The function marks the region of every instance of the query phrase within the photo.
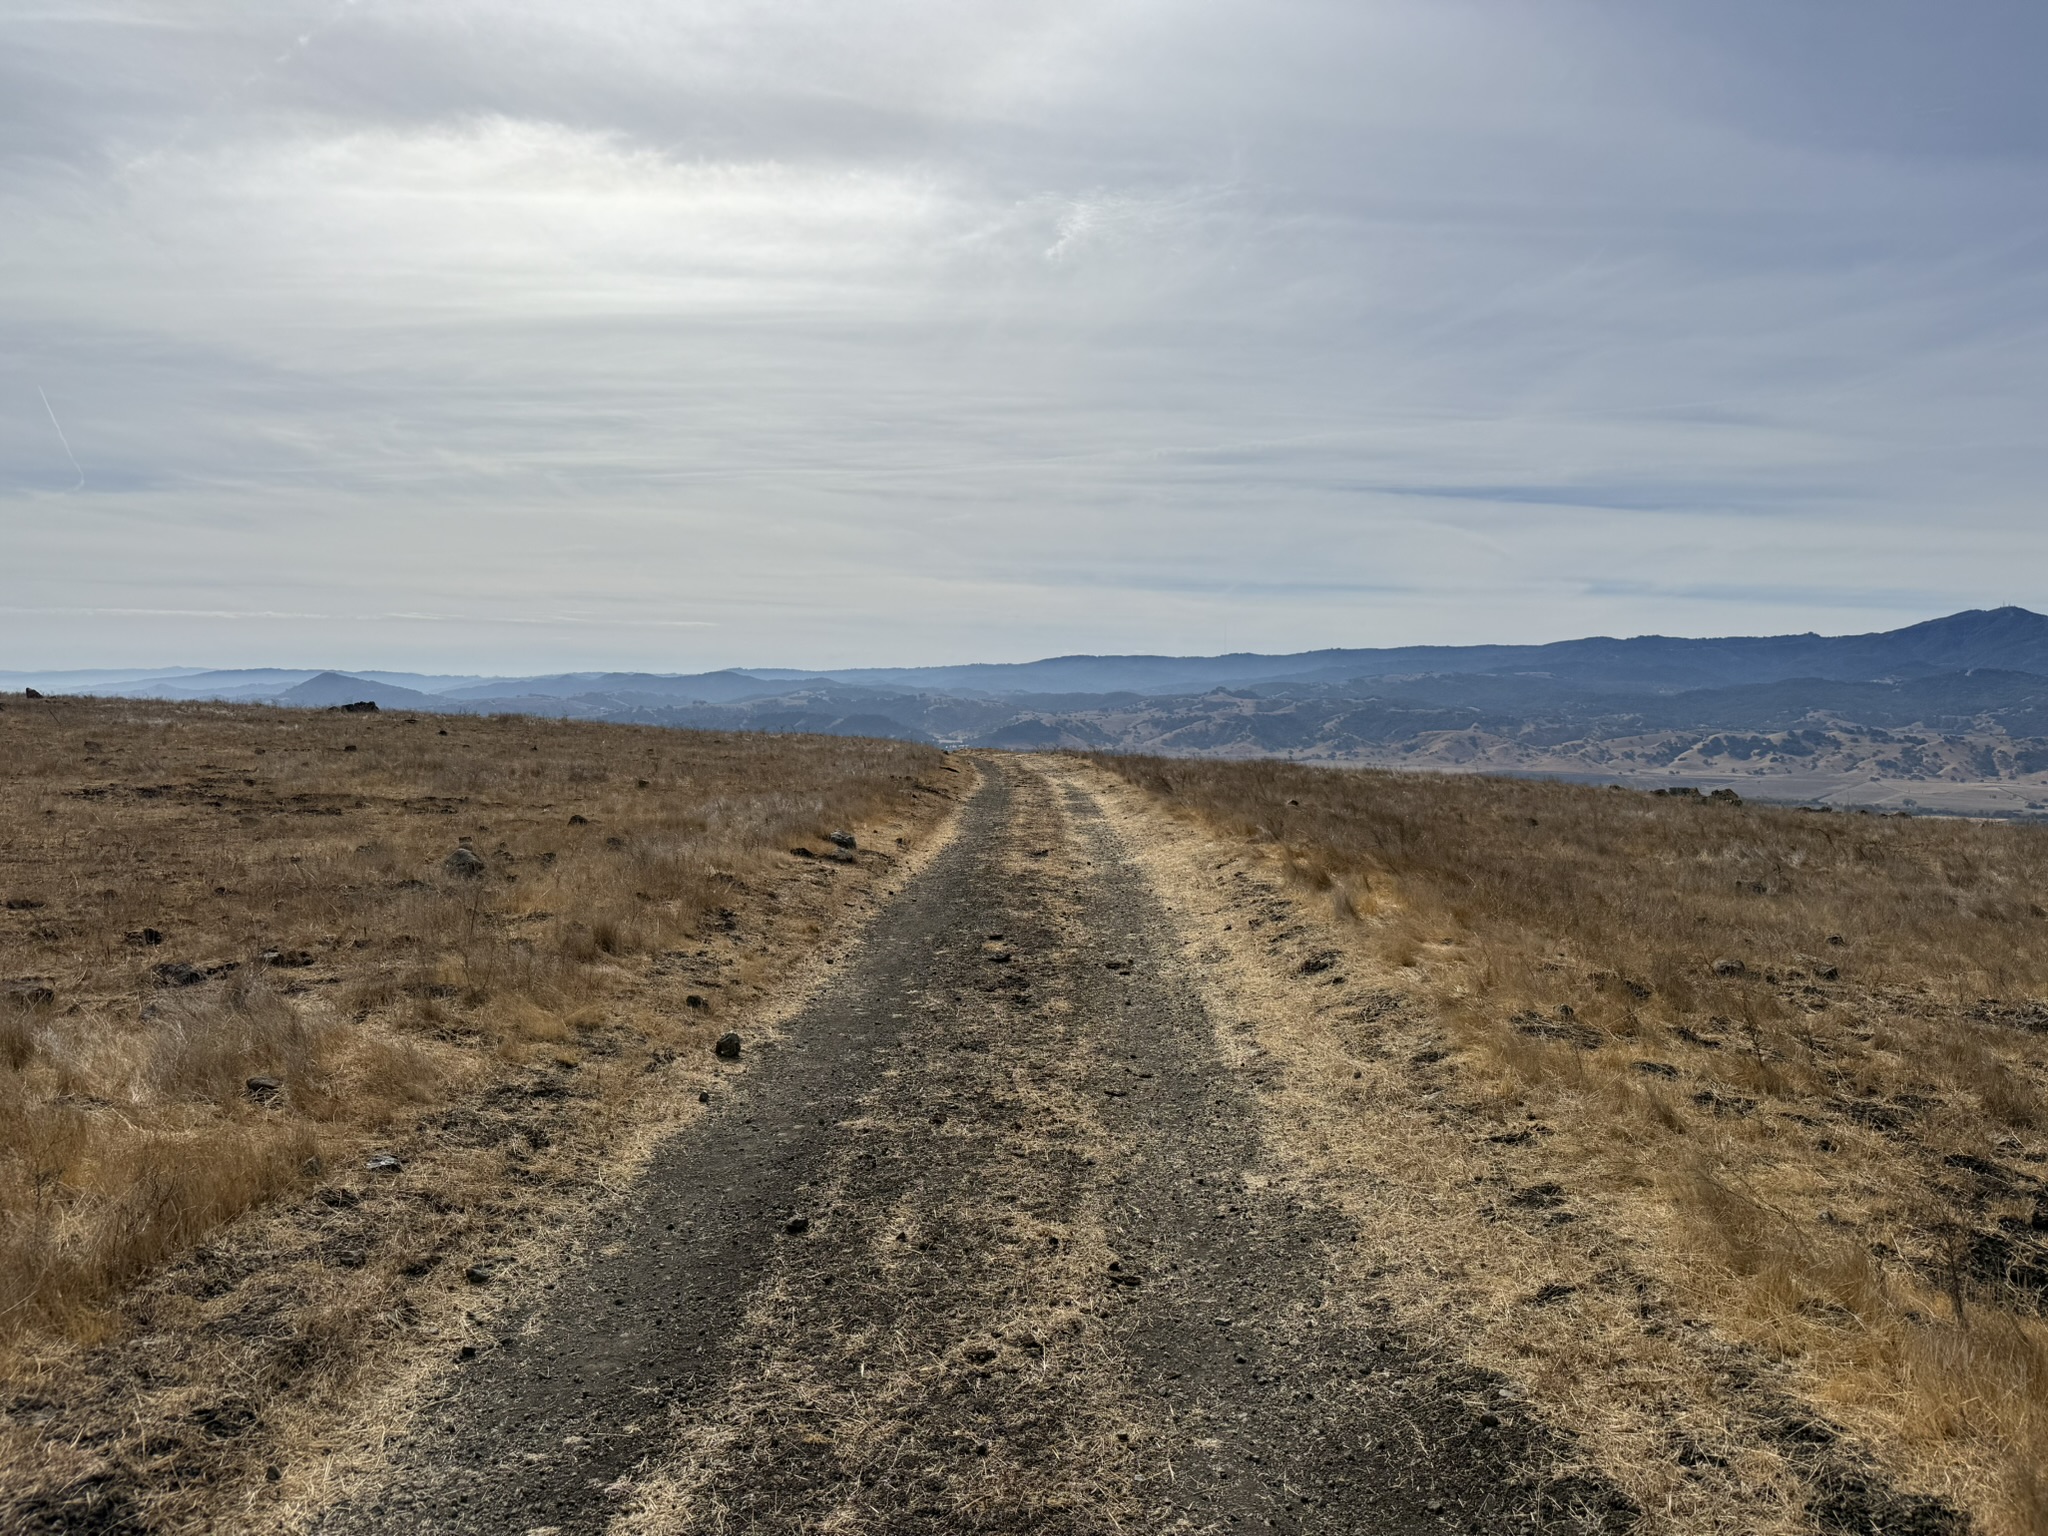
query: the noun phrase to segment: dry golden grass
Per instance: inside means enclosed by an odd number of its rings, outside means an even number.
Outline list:
[[[1411,1089],[1485,1127],[1526,1187],[1553,1177],[1627,1243],[1627,1265],[1774,1369],[1911,1486],[1947,1494],[1997,1533],[2048,1530],[2048,1339],[2048,1168],[2048,828],[1816,814],[1538,782],[1319,770],[1284,765],[1103,758],[1099,763],[1225,839],[1259,852],[1320,910],[1322,927],[1431,1001],[1445,1060],[1415,1070]],[[1689,1384],[1662,1325],[1651,1325],[1631,1368],[1663,1379],[1675,1419],[1720,1391],[1705,1375]],[[1520,1314],[1523,1333],[1577,1303]],[[1484,1174],[1478,1154],[1453,1170],[1468,1188]],[[1349,1071],[1327,1074],[1330,1096],[1356,1091]],[[1376,1135],[1373,1117],[1358,1115],[1338,1135]],[[1431,1200],[1452,1210],[1450,1174]]]
[[[245,1438],[219,1405],[283,1434],[314,1376],[335,1412],[367,1342],[422,1314],[407,1296],[456,1251],[501,1252],[553,1190],[591,1181],[635,1102],[688,1067],[821,943],[838,938],[952,801],[942,754],[910,744],[814,737],[726,736],[556,722],[80,700],[7,701],[0,717],[0,1378],[18,1409],[0,1446],[0,1525],[11,1506],[45,1519],[97,1476],[154,1519],[201,1519],[215,1490],[250,1470],[215,1453]],[[239,1342],[189,1356],[174,1401],[158,1402],[129,1379],[137,1336],[153,1328],[161,1358],[203,1335]],[[861,834],[861,852],[839,863],[789,855],[843,827]],[[86,1456],[80,1416],[117,1412],[131,1422]],[[367,1156],[400,1153],[402,1178],[367,1172]],[[463,846],[481,862],[473,875],[448,866]],[[205,1434],[156,1422],[197,1412]],[[404,1188],[424,1166],[431,1189]]]

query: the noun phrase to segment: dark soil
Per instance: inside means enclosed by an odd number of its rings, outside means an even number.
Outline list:
[[[960,837],[893,904],[842,976],[771,1043],[747,1041],[709,1115],[669,1143],[583,1268],[568,1273],[536,1316],[507,1323],[498,1346],[458,1364],[379,1484],[326,1516],[322,1532],[596,1532],[622,1513],[728,1532],[1593,1531],[1627,1529],[1634,1513],[1495,1381],[1416,1349],[1393,1329],[1349,1324],[1324,1305],[1334,1259],[1355,1236],[1335,1213],[1267,1189],[1255,1086],[1225,1071],[1201,1004],[1157,959],[1172,952],[1165,914],[1085,797],[1062,798],[1025,763],[999,760],[967,813]]]

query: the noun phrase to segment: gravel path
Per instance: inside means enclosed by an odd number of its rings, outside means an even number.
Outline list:
[[[320,1532],[672,1532],[1551,1531],[1625,1529],[1630,1514],[1609,1491],[1570,1474],[1554,1444],[1487,1380],[1416,1351],[1393,1332],[1340,1324],[1322,1306],[1330,1255],[1353,1235],[1332,1213],[1268,1189],[1257,1076],[1229,1070],[1194,992],[1162,967],[1172,920],[1089,799],[1012,758],[995,758],[955,840],[879,920],[846,972],[768,1048],[749,1046],[710,1115],[668,1145],[587,1266],[564,1277],[538,1314],[509,1322],[499,1345],[458,1366],[379,1486],[325,1516]]]

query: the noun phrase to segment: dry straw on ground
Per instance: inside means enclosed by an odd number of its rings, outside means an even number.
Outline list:
[[[950,807],[954,777],[938,752],[909,744],[813,737],[723,736],[558,722],[71,700],[7,701],[0,715],[0,1366],[0,1519],[207,1522],[290,1436],[315,1436],[366,1382],[366,1357],[460,1319],[560,1207],[586,1198],[620,1138],[710,1067],[709,1042],[872,906],[900,858]],[[826,839],[840,828],[860,833],[861,851],[843,856]],[[398,1156],[397,1174],[366,1167],[382,1151]]]
[[[1487,1158],[1513,1158],[1522,1190],[1567,1189],[1628,1243],[1630,1267],[1849,1432],[1906,1486],[1946,1495],[1994,1533],[2048,1530],[2048,1369],[2048,926],[2048,828],[1819,813],[1545,783],[1112,757],[1101,765],[1264,861],[1320,913],[1320,926],[1431,1004],[1438,1049],[1405,1080],[1477,1130]],[[1690,1381],[1659,1340],[1631,1368],[1655,1377],[1674,1421],[1729,1388],[1727,1375]],[[1370,1116],[1339,1116],[1331,1109],[1356,1139],[1376,1135]],[[1473,1227],[1472,1246],[1499,1245],[1501,1228]],[[1349,1072],[1328,1074],[1328,1094],[1354,1090]],[[1521,1306],[1525,1330],[1552,1315]]]

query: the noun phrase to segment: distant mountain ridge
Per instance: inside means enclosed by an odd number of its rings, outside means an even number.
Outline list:
[[[809,675],[857,685],[923,688],[947,692],[1136,692],[1156,695],[1206,691],[1217,686],[1278,681],[1335,681],[1408,675],[1531,673],[1589,688],[1667,691],[1808,677],[1839,681],[1878,681],[1985,667],[2048,674],[2048,616],[2012,606],[1964,612],[1891,631],[1849,636],[1802,635],[1694,639],[1653,635],[1628,638],[1594,637],[1536,645],[1442,646],[1326,650],[1280,655],[1240,653],[1213,657],[1067,656],[1026,663],[913,668],[825,670]],[[762,670],[754,675],[778,678],[804,675]]]
[[[73,674],[63,681],[0,673],[0,680],[47,689],[331,708],[364,702],[409,714],[511,714],[685,728],[888,737],[1019,750],[1074,748],[1211,757],[1265,756],[1422,769],[1579,775],[1640,784],[1708,783],[1811,799],[2048,815],[2048,619],[2020,607],[1961,613],[1888,632],[1851,636],[1589,638],[1534,646],[1409,647],[1201,657],[1065,656],[1030,663],[813,672],[733,669],[693,674],[587,672],[513,678],[277,669]]]
[[[1806,679],[1840,682],[1898,681],[1985,668],[2048,676],[2048,617],[2017,606],[1963,612],[1890,631],[1844,636],[1806,634],[1759,637],[1593,637],[1542,644],[1331,649],[1285,654],[1236,653],[1204,657],[1072,655],[1025,662],[896,668],[734,669],[697,674],[591,673],[496,677],[278,669],[219,671],[161,668],[131,673],[0,673],[0,686],[25,684],[59,692],[95,691],[146,697],[276,700],[323,677],[348,677],[433,698],[437,708],[471,709],[540,701],[611,700],[605,711],[658,704],[729,703],[825,686],[985,697],[1052,694],[1174,696],[1247,685],[1341,683],[1393,678],[1475,676],[1530,679],[1592,692],[1665,693]]]

